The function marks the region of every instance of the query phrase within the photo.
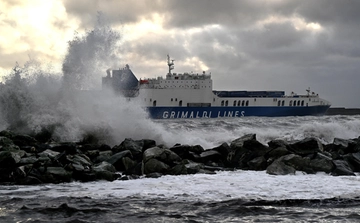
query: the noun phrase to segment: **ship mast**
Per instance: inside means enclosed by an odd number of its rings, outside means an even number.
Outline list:
[[[169,68],[169,73],[168,71],[169,76],[171,74],[171,70],[175,69],[174,68],[174,60],[171,60],[170,62],[170,57],[171,56],[167,55],[167,60]]]

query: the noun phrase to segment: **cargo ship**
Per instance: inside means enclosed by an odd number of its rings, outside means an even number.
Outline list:
[[[124,68],[116,70],[107,69],[107,75],[102,80],[102,88],[112,88],[116,93],[123,95],[129,100],[138,100],[144,107],[148,113],[150,118],[157,119],[175,119],[208,118],[238,118],[246,116],[266,116],[270,117],[285,116],[293,116],[324,115],[331,105],[329,102],[319,97],[319,95],[307,89],[305,95],[300,95],[293,93],[286,95],[284,91],[229,91],[213,90],[213,86],[211,75],[204,72],[199,74],[189,73],[172,73],[174,66],[174,61],[167,57],[168,72],[165,77],[150,78],[138,80],[127,64]]]

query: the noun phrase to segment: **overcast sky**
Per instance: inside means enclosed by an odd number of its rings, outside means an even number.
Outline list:
[[[97,12],[103,12],[112,28],[119,31],[123,37],[119,52],[121,60],[109,64],[129,65],[138,77],[155,77],[165,75],[167,71],[166,57],[168,53],[175,61],[175,72],[211,72],[215,90],[284,90],[289,94],[293,91],[299,94],[305,94],[308,87],[332,103],[333,107],[360,107],[360,1],[356,0],[199,0],[73,0],[1,0],[0,5],[0,75],[6,75],[17,62],[22,65],[31,58],[47,63],[60,68],[67,49],[67,42],[73,38],[75,30],[79,33],[92,29],[96,23]]]

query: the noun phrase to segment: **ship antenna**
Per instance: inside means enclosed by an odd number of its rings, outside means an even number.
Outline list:
[[[168,54],[167,56],[167,60],[169,68],[169,74],[171,74],[171,70],[175,69],[174,68],[174,59],[173,61],[172,59],[170,63],[170,56]]]

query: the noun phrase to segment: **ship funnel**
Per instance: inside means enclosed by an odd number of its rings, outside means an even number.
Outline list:
[[[106,70],[107,76],[107,77],[111,77],[111,73],[109,72],[111,72],[111,68],[110,68]]]

